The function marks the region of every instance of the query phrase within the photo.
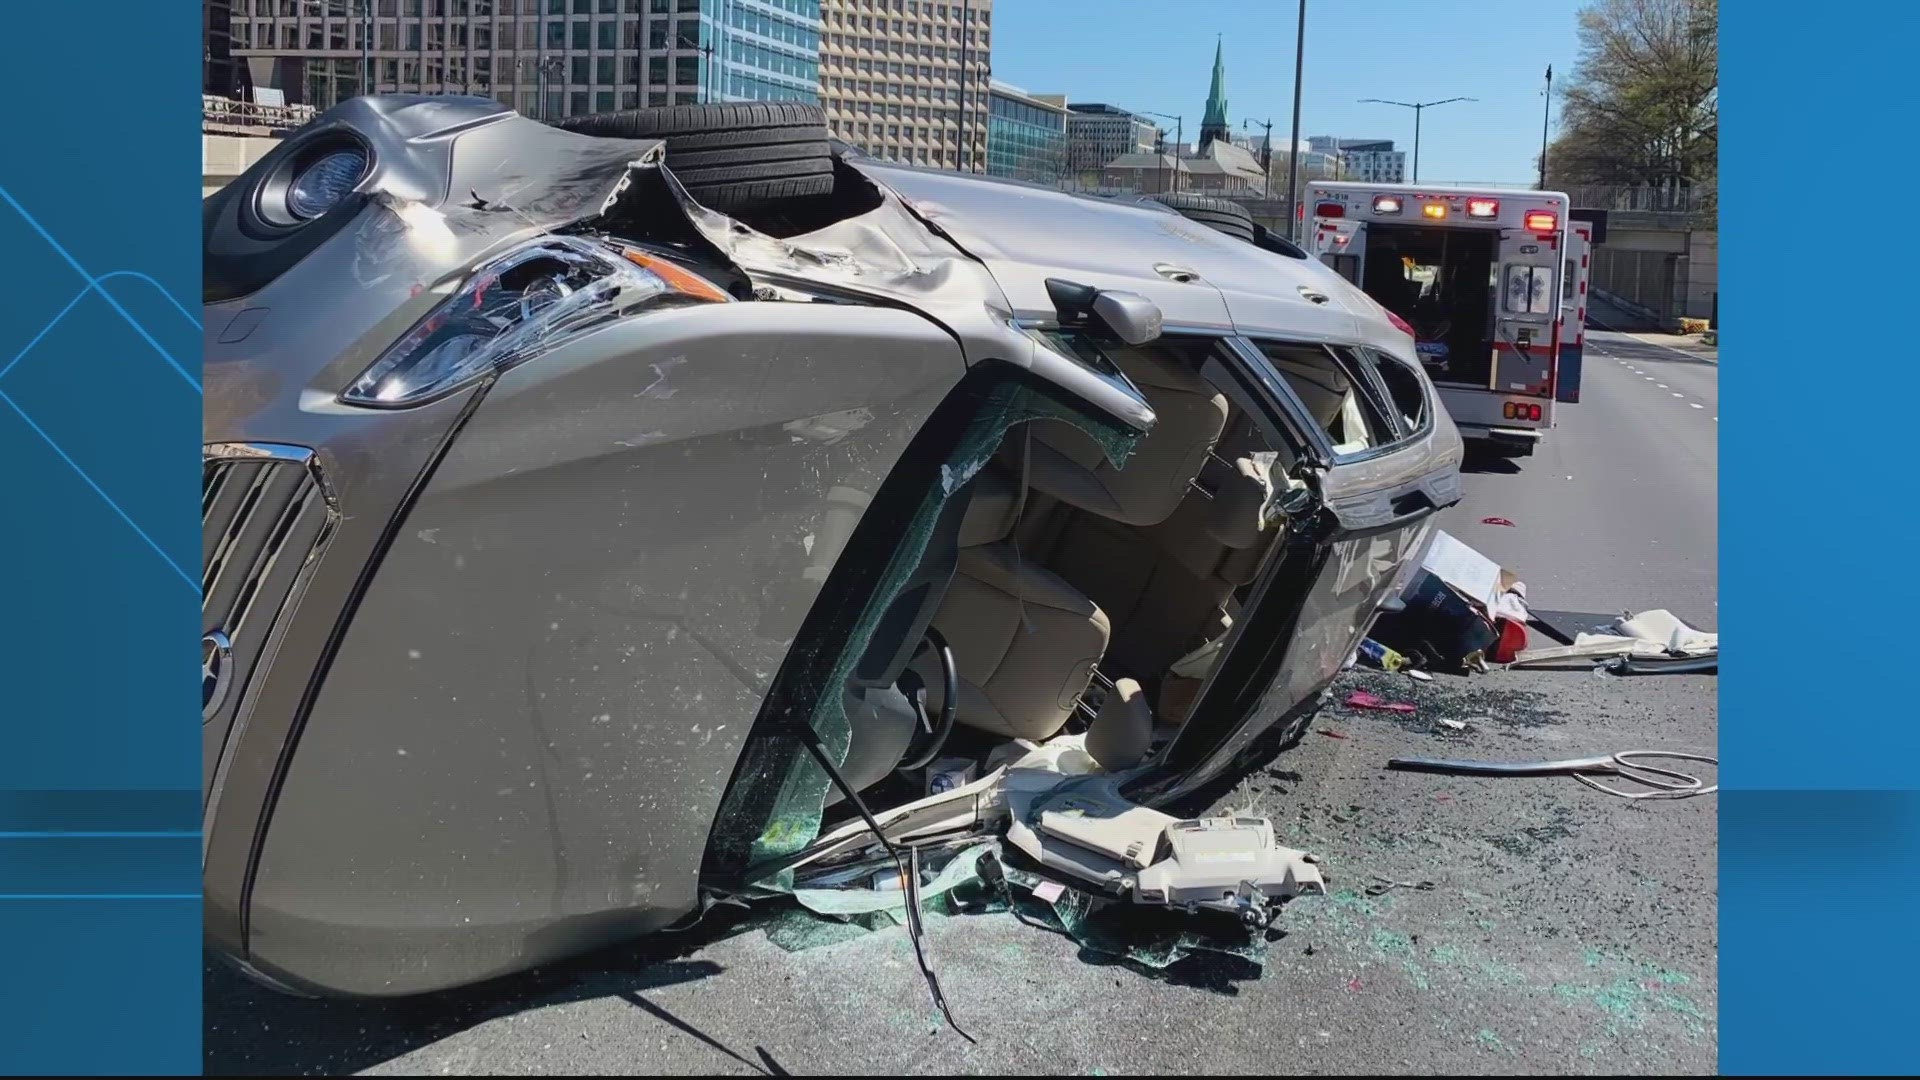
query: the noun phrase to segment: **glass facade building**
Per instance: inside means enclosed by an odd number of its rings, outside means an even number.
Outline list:
[[[326,108],[361,91],[490,95],[527,115],[548,119],[639,107],[728,100],[819,100],[820,0],[229,0],[232,55],[253,87],[277,92],[287,103]]]
[[[987,150],[987,172],[991,175],[1050,184],[1060,179],[1064,172],[1066,159],[1066,108],[1063,100],[1057,103],[1035,97],[1015,87],[996,82],[990,86]]]

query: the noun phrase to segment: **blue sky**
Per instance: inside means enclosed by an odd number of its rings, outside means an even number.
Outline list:
[[[1551,63],[1557,84],[1570,73],[1577,55],[1575,0],[1308,0],[1301,134],[1395,139],[1397,148],[1412,151],[1413,111],[1356,102],[1364,97],[1424,102],[1463,95],[1480,99],[1426,110],[1422,122],[1421,179],[1532,183],[1539,149],[1544,69]],[[1187,139],[1193,141],[1206,96],[1216,35],[1224,35],[1229,118],[1237,129],[1247,119],[1273,120],[1276,145],[1283,145],[1290,126],[1297,7],[1294,0],[994,0],[992,55],[994,76],[1030,91],[1186,116]]]

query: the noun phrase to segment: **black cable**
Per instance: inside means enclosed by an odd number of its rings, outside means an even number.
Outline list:
[[[795,725],[801,742],[827,774],[830,780],[854,807],[875,837],[893,859],[902,877],[908,932],[921,971],[936,1005],[950,1026],[971,1044],[976,1042],[956,1021],[925,955],[921,940],[922,929],[918,909],[919,887],[917,875],[917,852],[912,854],[911,860],[902,857],[900,850],[885,835],[876,818],[830,758],[816,731],[805,722]]]

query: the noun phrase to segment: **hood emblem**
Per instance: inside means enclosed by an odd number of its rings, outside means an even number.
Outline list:
[[[232,649],[230,640],[224,632],[216,629],[204,635],[201,644],[201,675],[203,702],[203,722],[211,719],[220,709],[229,690],[232,672]]]

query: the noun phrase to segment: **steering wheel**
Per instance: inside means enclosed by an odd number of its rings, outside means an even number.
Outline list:
[[[952,731],[956,720],[959,689],[956,665],[951,649],[940,632],[930,626],[914,655],[915,661],[930,649],[934,652],[941,668],[943,695],[939,718],[926,734],[918,736],[912,741],[897,771],[906,772],[926,767],[939,755]]]

